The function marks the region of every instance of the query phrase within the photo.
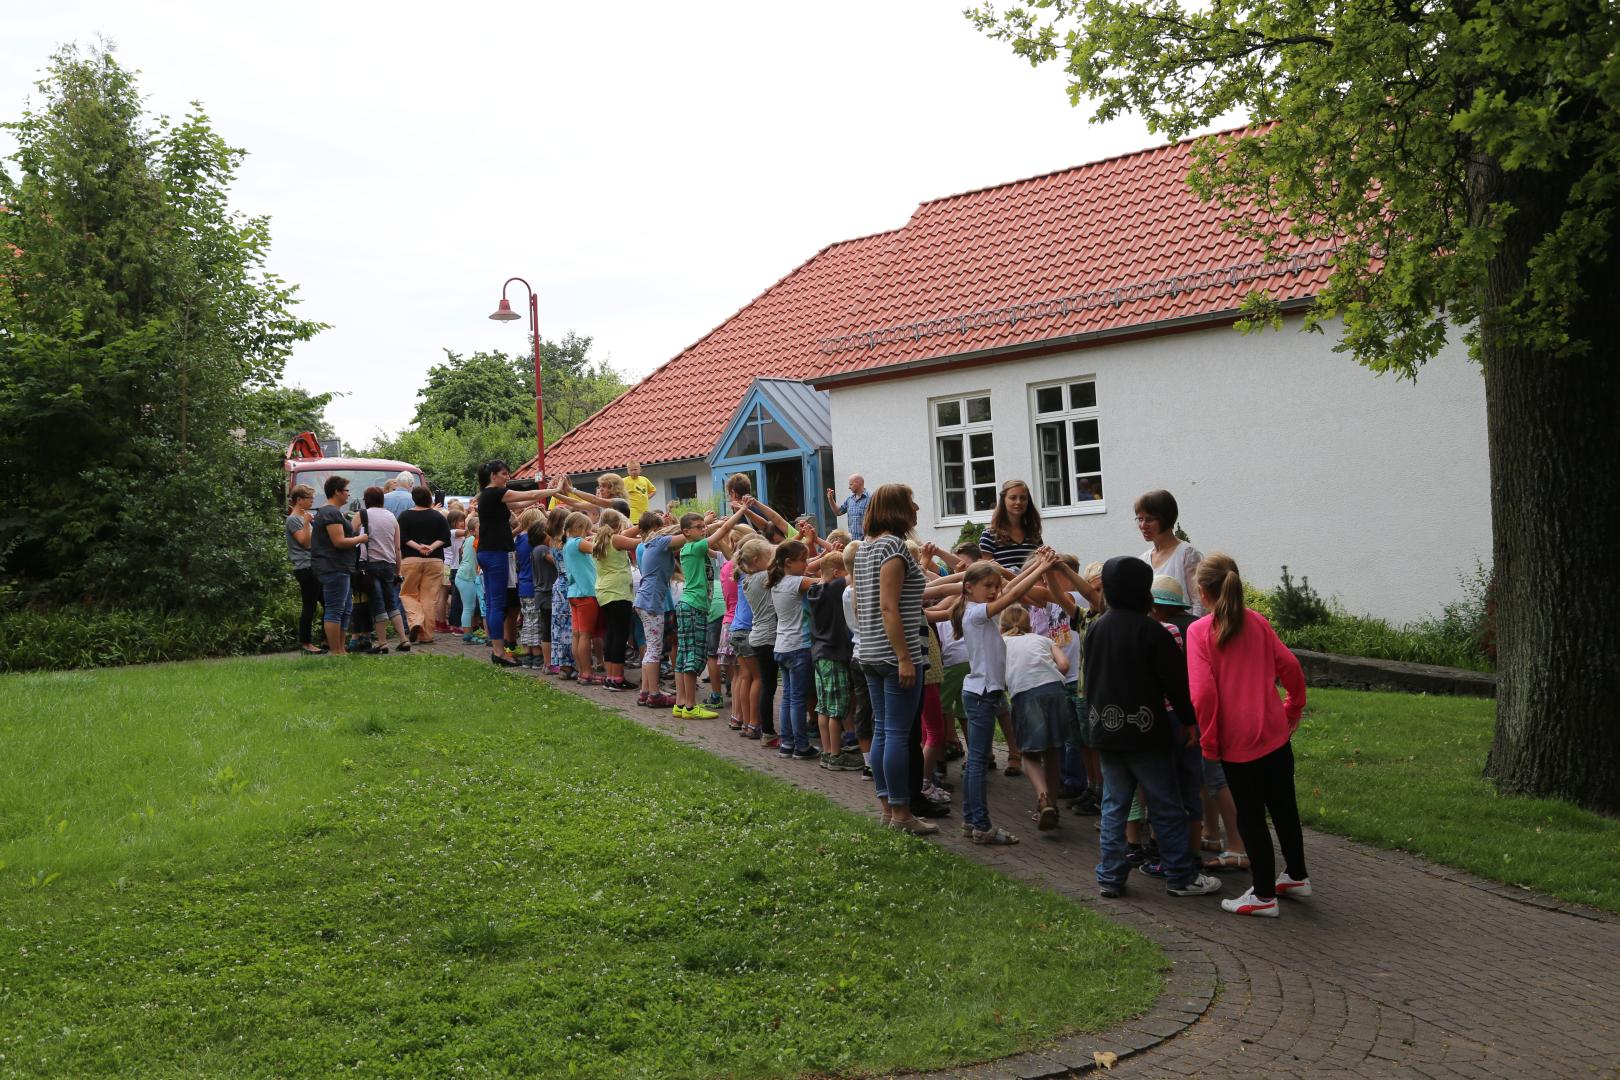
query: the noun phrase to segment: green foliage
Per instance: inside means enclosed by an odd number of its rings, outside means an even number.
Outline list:
[[[1328,606],[1309,585],[1308,578],[1302,577],[1298,587],[1294,583],[1285,564],[1282,568],[1280,585],[1272,592],[1270,600],[1271,618],[1279,631],[1290,631],[1325,621],[1329,614]]]
[[[1462,576],[1464,598],[1445,606],[1442,616],[1398,626],[1377,617],[1348,613],[1340,605],[1323,601],[1303,577],[1296,587],[1285,565],[1280,585],[1266,592],[1245,584],[1245,604],[1270,619],[1284,643],[1293,648],[1344,655],[1490,671],[1495,669],[1495,656],[1490,645],[1492,631],[1488,598],[1490,571],[1479,564],[1473,572]]]
[[[241,614],[215,614],[184,610],[168,613],[97,606],[61,607],[50,610],[21,609],[0,611],[0,673],[101,668],[110,666],[250,655],[294,649],[297,606],[288,591],[262,608]]]
[[[289,443],[294,436],[305,431],[313,432],[320,439],[336,438],[336,433],[325,416],[326,408],[338,393],[313,394],[299,387],[275,386],[256,390],[249,397],[254,419],[253,426],[247,429],[251,433],[282,444]]]
[[[274,387],[291,348],[323,327],[293,316],[295,290],[264,269],[270,243],[267,221],[230,210],[226,196],[243,153],[216,136],[198,105],[180,122],[145,117],[134,79],[105,51],[58,51],[39,87],[43,104],[4,126],[16,143],[12,168],[0,168],[0,251],[7,251],[8,272],[0,282],[0,464],[0,545],[15,544],[8,561],[23,600],[57,602],[91,599],[163,610],[186,608],[226,611],[252,604],[269,579],[280,499],[278,463],[247,444],[267,427],[255,402]]]
[[[535,439],[532,421],[511,418],[501,421],[466,420],[456,427],[422,426],[405,429],[392,438],[379,438],[366,452],[366,456],[390,458],[415,464],[421,468],[430,486],[435,490],[468,495],[477,491],[477,470],[482,463],[495,459],[506,460],[514,469],[535,455]]]
[[[956,539],[952,546],[952,550],[966,544],[977,545],[980,539],[986,530],[986,525],[969,521],[963,523]]]
[[[411,426],[390,437],[380,434],[365,454],[411,462],[422,468],[431,486],[441,491],[475,491],[477,466],[498,457],[515,468],[535,457],[533,357],[495,352],[457,353],[447,349],[445,363],[430,367]],[[553,443],[626,389],[622,376],[603,361],[590,358],[591,338],[568,332],[560,342],[541,340],[542,376],[547,445]]]
[[[1279,251],[1302,239],[1336,244],[1332,278],[1306,319],[1312,329],[1331,316],[1345,320],[1344,347],[1371,369],[1412,375],[1445,341],[1446,325],[1479,326],[1499,345],[1528,347],[1551,356],[1584,352],[1594,344],[1571,336],[1570,314],[1584,298],[1583,277],[1606,261],[1620,176],[1620,132],[1613,66],[1620,30],[1608,5],[1580,0],[1517,0],[1491,5],[1250,0],[1195,4],[1174,0],[1033,0],[998,12],[990,2],[967,13],[977,26],[1034,64],[1059,60],[1068,76],[1071,102],[1092,99],[1098,122],[1134,111],[1155,131],[1176,139],[1245,109],[1261,127],[1201,142],[1189,183],[1231,215],[1232,226]],[[1504,247],[1506,222],[1532,209],[1550,223],[1522,251]],[[1259,293],[1249,301],[1250,326],[1275,323],[1279,311]],[[1486,274],[1499,254],[1518,267],[1511,276]]]
[[[1407,851],[1508,884],[1523,885],[1568,900],[1620,912],[1620,879],[1611,870],[1620,860],[1620,821],[1555,800],[1502,797],[1480,774],[1491,740],[1493,701],[1479,699],[1312,689],[1304,719],[1294,738],[1300,811],[1307,825],[1381,846]]]
[[[1030,1048],[1059,1032],[1104,1029],[1151,1005],[1166,959],[1150,941],[1075,904],[651,732],[575,696],[455,658],[413,656],[285,658],[0,679],[9,781],[0,790],[0,985],[4,985],[8,1070],[44,1075],[329,1076],[338,1071],[383,1076],[665,1077],[867,1075],[969,1062]]]

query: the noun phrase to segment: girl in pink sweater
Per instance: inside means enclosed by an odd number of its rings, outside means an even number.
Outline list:
[[[1242,582],[1234,560],[1217,552],[1203,559],[1194,575],[1205,608],[1212,612],[1192,624],[1187,635],[1189,681],[1204,757],[1221,761],[1235,802],[1238,827],[1251,859],[1252,887],[1241,897],[1221,901],[1225,911],[1248,916],[1277,917],[1279,895],[1311,896],[1294,785],[1294,765],[1290,739],[1305,705],[1306,689],[1300,665],[1263,616],[1244,607]],[[1284,874],[1276,877],[1273,848],[1266,820],[1268,810],[1285,860]],[[1287,697],[1280,701],[1274,686],[1280,679]]]

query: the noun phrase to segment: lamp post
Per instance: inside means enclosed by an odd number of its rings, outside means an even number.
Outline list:
[[[542,387],[542,358],[538,322],[537,295],[525,280],[519,277],[511,277],[503,284],[502,295],[496,311],[489,316],[490,320],[506,322],[517,320],[520,316],[512,307],[505,294],[512,282],[520,282],[528,293],[532,343],[535,392],[535,410],[537,433],[536,478],[544,479],[544,460],[545,444],[543,426]]]

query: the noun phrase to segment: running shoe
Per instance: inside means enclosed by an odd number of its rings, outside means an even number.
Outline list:
[[[1313,891],[1309,878],[1297,879],[1292,878],[1288,873],[1284,872],[1276,880],[1276,891],[1278,896],[1288,896],[1297,898],[1310,897]]]
[[[1277,898],[1264,899],[1257,897],[1252,888],[1236,899],[1223,899],[1220,904],[1224,911],[1235,914],[1254,917],[1277,918],[1279,914]]]

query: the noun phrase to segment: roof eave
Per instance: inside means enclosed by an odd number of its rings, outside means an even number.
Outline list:
[[[1010,359],[1022,358],[1127,339],[1182,332],[1233,323],[1242,315],[1239,309],[1232,308],[1186,316],[975,350],[820,376],[810,376],[803,380],[817,389],[831,389],[862,383],[915,376],[946,368],[969,367]],[[1305,310],[1314,302],[1314,296],[1281,301],[1279,307],[1284,314],[1292,314]]]

